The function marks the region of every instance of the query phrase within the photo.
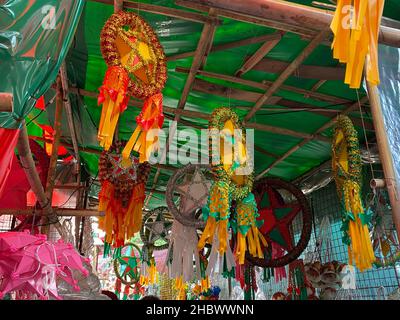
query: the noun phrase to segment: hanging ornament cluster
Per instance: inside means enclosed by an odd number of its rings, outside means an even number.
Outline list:
[[[158,207],[146,213],[143,218],[143,225],[140,231],[140,236],[143,243],[142,252],[141,268],[140,283],[144,286],[152,285],[157,283],[159,278],[159,274],[156,267],[156,262],[153,254],[154,250],[163,250],[167,249],[169,245],[172,222],[172,218],[167,207]]]
[[[333,53],[333,57],[342,63],[346,63],[345,83],[352,88],[359,88],[365,63],[366,67],[366,77],[367,81],[374,85],[378,85],[380,81],[379,77],[378,58],[378,43],[379,31],[384,5],[384,0],[338,0],[335,13],[331,24],[331,28],[334,34],[334,39],[332,43]]]
[[[151,169],[149,163],[138,163],[138,159],[130,156],[128,165],[122,157],[120,153],[123,147],[123,143],[119,142],[115,142],[108,151],[103,151],[99,161],[99,179],[101,183],[101,190],[99,194],[99,206],[98,210],[105,212],[105,217],[99,219],[99,227],[106,231],[105,243],[107,247],[104,254],[107,255],[111,244],[115,247],[119,247],[123,246],[126,240],[131,238],[134,234],[140,230],[142,222],[142,211],[145,195],[145,186]]]
[[[177,279],[177,283],[187,283],[191,281],[200,281],[207,276],[200,271],[206,271],[202,266],[200,255],[197,248],[198,240],[198,229],[204,228],[204,222],[200,216],[201,208],[206,205],[211,183],[206,177],[204,171],[209,172],[209,165],[188,165],[177,170],[169,180],[166,191],[166,201],[174,219],[172,226],[168,251],[166,258],[166,265],[168,269],[168,275],[172,278]],[[174,199],[179,194],[179,199]],[[180,290],[183,287],[178,286]]]
[[[246,150],[246,137],[238,115],[229,108],[222,107],[215,110],[212,114],[209,127],[211,133],[210,140],[210,158],[214,160],[215,152],[220,155],[219,159],[212,162],[212,169],[215,179],[211,187],[207,205],[203,210],[203,215],[207,222],[197,248],[202,249],[208,243],[213,245],[221,257],[230,257],[230,247],[228,243],[228,230],[230,226],[234,229],[236,236],[236,247],[235,254],[239,264],[244,264],[246,251],[259,258],[263,257],[261,243],[267,244],[258,229],[259,224],[257,220],[258,214],[254,196],[251,192],[253,184],[253,171],[247,174],[243,170],[249,164],[250,160]],[[216,131],[216,137],[220,138],[218,151],[214,147],[213,138]],[[231,207],[235,215],[231,218]],[[235,171],[242,168],[243,172]],[[236,204],[233,210],[233,202]]]
[[[339,116],[337,122],[333,139],[332,152],[332,162],[334,178],[336,183],[338,194],[341,201],[344,213],[342,229],[344,234],[343,238],[343,242],[348,245],[349,264],[354,264],[362,271],[366,270],[371,268],[375,258],[368,227],[371,220],[371,214],[364,211],[361,199],[361,158],[357,133],[350,119],[346,116]]]
[[[162,96],[161,92],[165,85],[166,79],[166,64],[164,51],[153,29],[140,17],[132,12],[121,11],[114,14],[108,19],[101,32],[101,52],[108,67],[98,99],[98,103],[103,105],[98,134],[99,143],[106,151],[111,147],[115,130],[121,113],[126,109],[130,96],[145,100],[143,110],[136,119],[137,127],[123,151],[124,158],[128,159],[132,150],[140,153],[140,162],[148,161],[151,152],[158,148],[158,142],[157,133],[150,129],[161,129],[164,119],[162,108]]]
[[[46,300],[50,298],[62,299],[57,290],[58,282],[62,280],[69,285],[76,291],[79,291],[78,281],[74,277],[74,272],[79,272],[86,277],[90,274],[83,265],[90,262],[79,254],[72,244],[65,243],[61,240],[55,243],[47,241],[46,235],[32,235],[27,232],[6,232],[0,234],[0,300],[8,293],[16,292],[16,299],[37,299]]]

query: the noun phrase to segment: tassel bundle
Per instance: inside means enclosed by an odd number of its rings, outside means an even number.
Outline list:
[[[333,53],[333,57],[346,65],[345,83],[352,88],[359,88],[361,82],[364,65],[366,62],[366,77],[367,81],[374,85],[378,85],[380,81],[379,77],[378,60],[378,43],[379,29],[384,6],[384,0],[338,0],[334,17],[330,26],[334,34],[334,39],[332,43]]]
[[[152,285],[157,283],[159,279],[158,280],[159,276],[156,267],[154,258],[152,258],[149,263],[145,261],[142,261],[141,268],[141,273],[139,283],[143,286],[147,286]]]
[[[117,199],[113,197],[114,187],[110,182],[106,181],[102,185],[99,195],[99,212],[105,212],[105,217],[99,218],[99,227],[106,232],[105,242],[111,244],[115,247],[120,247],[124,245],[126,239],[133,237],[135,233],[139,231],[141,226],[142,210],[145,196],[144,191],[144,184],[142,183],[135,185],[132,192],[132,195],[127,208],[123,207]]]
[[[265,248],[267,246],[267,242],[261,233],[258,228],[256,219],[258,215],[257,207],[253,193],[250,193],[245,199],[239,202],[236,209],[237,215],[237,242],[235,254],[238,259],[239,264],[244,264],[246,251],[248,250],[253,257],[262,258],[264,257],[263,252],[261,246],[261,242]]]
[[[158,93],[146,99],[142,111],[136,120],[137,126],[131,137],[123,150],[122,155],[124,159],[129,159],[132,149],[140,154],[139,162],[144,162],[149,160],[151,153],[159,149],[159,142],[158,135],[159,131],[162,127],[164,120],[162,105],[162,93]]]
[[[99,89],[100,93],[98,97],[98,105],[103,104],[98,133],[98,138],[100,145],[107,151],[112,146],[114,134],[120,114],[127,108],[128,97],[127,94],[129,80],[129,76],[123,67],[117,66],[113,66],[108,68],[107,72],[106,72],[103,84]]]
[[[357,183],[350,181],[346,181],[344,184],[343,195],[344,201],[344,205],[346,212],[346,217],[345,224],[347,228],[347,233],[345,236],[345,241],[348,245],[349,261],[350,264],[354,264],[362,271],[372,268],[373,262],[375,261],[375,257],[368,229],[368,221],[361,202],[360,195],[360,188]]]

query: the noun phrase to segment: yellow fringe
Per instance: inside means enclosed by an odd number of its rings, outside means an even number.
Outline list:
[[[380,81],[379,79],[378,56],[378,40],[379,30],[384,4],[384,0],[370,1],[372,0],[338,0],[336,11],[331,24],[331,28],[334,34],[334,39],[332,43],[333,52],[333,56],[341,62],[347,64],[346,69],[345,82],[352,88],[359,88],[360,86],[364,64],[366,61],[366,75],[367,81],[374,85],[378,85]],[[350,20],[350,10],[346,10],[354,3],[353,21]]]
[[[358,184],[347,180],[344,184],[344,198],[346,211],[351,211],[356,219],[349,222],[349,234],[351,241],[351,245],[348,249],[349,253],[349,264],[355,264],[361,272],[368,269],[372,268],[373,263],[376,259],[374,253],[372,243],[369,234],[368,226],[362,224],[359,215],[365,214],[364,212],[359,194],[360,188]]]

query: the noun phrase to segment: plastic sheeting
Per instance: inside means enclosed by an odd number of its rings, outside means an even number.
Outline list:
[[[379,45],[379,64],[381,83],[378,89],[388,140],[396,175],[397,185],[399,188],[400,178],[400,48],[396,48],[383,45]]]
[[[61,63],[65,57],[73,38],[83,7],[83,0],[72,1],[68,0],[5,0],[0,3],[0,74],[3,78],[0,82],[0,92],[9,92],[14,94],[14,113],[0,113],[0,127],[18,128],[20,121],[26,117],[35,105],[37,99],[46,92],[54,81]]]

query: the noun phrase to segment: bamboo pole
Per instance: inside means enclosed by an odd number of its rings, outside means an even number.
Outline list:
[[[56,208],[52,208],[53,211],[57,213],[57,216],[74,217],[79,217],[104,216],[104,212],[99,212],[98,210],[80,209],[72,209]],[[14,215],[12,216],[21,215],[29,216],[31,215],[44,216],[48,215],[45,209],[39,210],[32,208],[30,209],[0,209],[0,215]]]
[[[11,93],[7,93],[1,92],[0,95],[0,112],[12,112],[13,110],[13,94]]]
[[[217,15],[248,22],[267,25],[280,30],[295,32],[306,36],[315,35],[318,31],[329,27],[333,18],[333,12],[291,2],[278,0],[178,0],[174,1],[181,6],[202,11],[208,10],[212,8],[216,9]],[[391,46],[400,47],[400,29],[386,26],[382,26],[379,33],[379,42]]]
[[[56,88],[57,92],[56,101],[56,105],[54,121],[54,141],[52,147],[52,153],[50,159],[45,191],[45,195],[48,201],[51,206],[56,174],[56,170],[58,155],[58,151],[60,143],[61,131],[62,114],[63,108],[64,96],[62,88],[62,82],[61,77],[62,76],[58,75],[56,81]],[[41,231],[44,234],[49,234],[51,229],[49,225],[43,225]]]
[[[367,89],[370,101],[372,116],[375,128],[375,132],[377,140],[377,144],[383,169],[385,178],[385,182],[389,195],[392,211],[393,219],[399,240],[400,238],[400,199],[397,188],[396,179],[392,156],[387,138],[383,115],[377,87],[366,81],[367,85]]]
[[[23,167],[29,183],[31,188],[35,195],[39,204],[43,211],[47,215],[53,215],[55,214],[51,206],[51,201],[47,198],[43,188],[42,183],[38,174],[32,155],[29,145],[29,140],[26,126],[23,120],[22,126],[20,130],[17,146],[18,152],[22,167]],[[55,225],[62,238],[65,238],[65,232],[62,226],[57,222]]]

